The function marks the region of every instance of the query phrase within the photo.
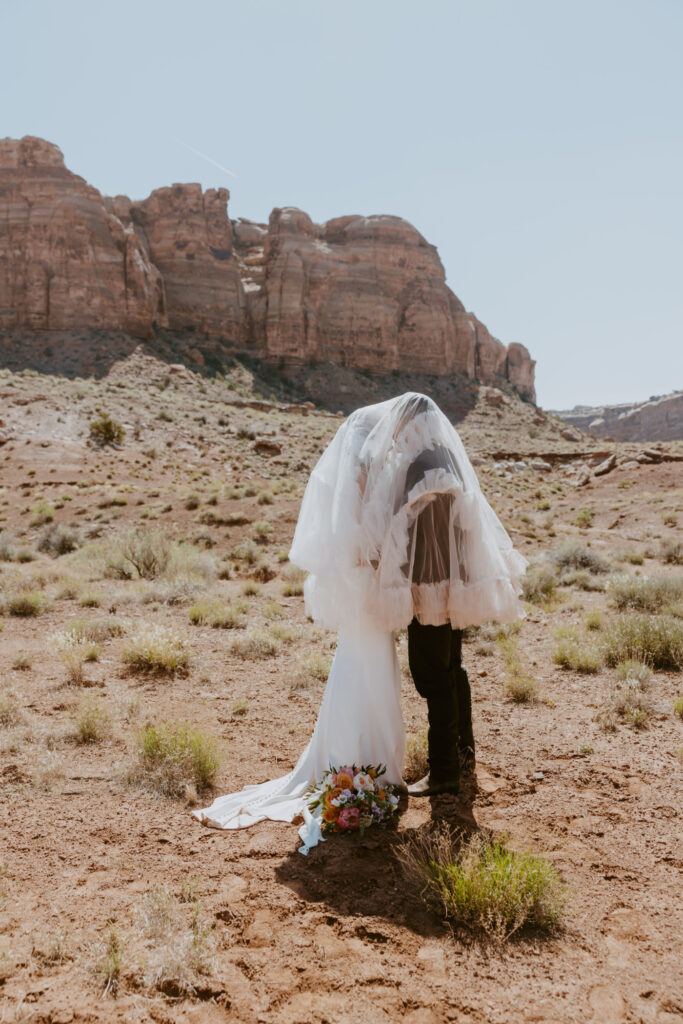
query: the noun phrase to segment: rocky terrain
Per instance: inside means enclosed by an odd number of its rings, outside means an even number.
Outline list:
[[[317,714],[336,637],[306,620],[299,574],[286,558],[307,475],[341,421],[335,409],[316,408],[243,361],[225,361],[219,374],[173,361],[173,350],[131,343],[127,325],[115,347],[110,333],[84,332],[65,375],[50,373],[44,344],[23,354],[30,368],[1,368],[0,373],[0,1021],[63,1024],[100,1021],[386,1024],[674,1024],[681,1021],[683,702],[681,660],[630,676],[608,660],[608,645],[634,618],[628,601],[646,601],[648,629],[681,631],[682,443],[643,444],[593,440],[503,388],[480,387],[463,404],[457,425],[488,497],[520,550],[532,561],[520,631],[486,626],[467,635],[465,657],[473,688],[477,765],[458,798],[403,801],[397,829],[334,837],[302,858],[295,826],[270,822],[226,834],[203,828],[190,814],[197,801],[287,772],[304,748]],[[556,932],[527,931],[500,945],[446,920],[402,871],[400,845],[439,821],[547,857],[566,885],[566,913]],[[184,722],[217,745],[221,762],[207,792],[186,784],[171,795],[141,771],[141,735],[166,722]],[[405,636],[398,636],[403,712],[412,752],[405,774],[419,772],[424,754],[425,707],[409,678]],[[156,675],[131,663],[126,650],[140,636],[160,639],[183,660]],[[120,559],[135,537],[159,556],[136,571]],[[89,435],[103,415],[112,417],[113,443],[101,446]],[[2,358],[20,361],[19,346],[7,342]],[[78,376],[78,360],[94,362],[94,375]],[[372,391],[380,378],[353,377]],[[91,279],[93,305],[102,278]]]
[[[273,209],[267,225],[228,217],[229,191],[182,183],[158,189],[141,201],[105,196],[67,169],[57,145],[27,136],[20,140],[0,139],[0,330],[58,332],[105,330],[150,340],[163,330],[194,336],[188,351],[198,363],[238,351],[283,366],[325,364],[382,374],[405,372],[463,379],[496,386],[507,384],[525,398],[534,401],[534,363],[523,344],[502,345],[448,288],[437,252],[408,222],[393,216],[345,216],[316,225],[305,212],[294,208]]]
[[[609,437],[615,440],[632,441],[663,441],[683,439],[683,391],[675,391],[668,395],[651,397],[649,401],[593,408],[578,405],[572,410],[557,412],[557,416],[587,432],[598,437]]]

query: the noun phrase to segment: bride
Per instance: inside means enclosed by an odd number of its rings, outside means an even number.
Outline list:
[[[449,621],[455,630],[490,620],[507,621],[520,617],[520,579],[526,566],[484,496],[457,432],[432,400],[415,392],[357,410],[342,424],[312,472],[305,491],[290,553],[290,561],[309,573],[304,586],[306,610],[316,623],[338,630],[338,642],[313,735],[293,770],[285,776],[216,799],[210,807],[192,812],[205,825],[225,829],[245,827],[266,819],[288,821],[303,815],[304,822],[299,830],[304,854],[321,840],[320,818],[307,808],[307,793],[331,766],[386,764],[386,781],[405,788],[402,778],[405,736],[400,704],[400,676],[393,631],[406,627],[414,617],[426,625]],[[448,519],[432,514],[437,496],[448,495]]]

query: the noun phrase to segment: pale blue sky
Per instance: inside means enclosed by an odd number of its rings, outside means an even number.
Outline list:
[[[682,196],[683,4],[680,0],[362,0],[135,0],[0,0],[0,137],[35,134],[59,144],[69,167],[105,193],[142,198],[159,185],[190,181],[231,188],[230,215],[266,221],[273,206],[299,205],[318,221],[346,214],[391,213],[407,218],[438,248],[451,287],[503,342],[523,341],[537,360],[538,402],[548,407],[642,399],[683,386]],[[176,142],[198,149],[238,175],[233,178]]]

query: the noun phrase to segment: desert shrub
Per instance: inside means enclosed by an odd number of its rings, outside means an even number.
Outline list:
[[[428,731],[426,727],[421,732],[407,736],[406,745],[404,776],[407,782],[414,782],[425,776],[429,772],[428,751]]]
[[[286,645],[291,645],[300,639],[301,633],[299,627],[293,628],[281,622],[273,622],[269,628],[271,633],[277,640]]]
[[[143,624],[128,640],[124,646],[121,655],[123,661],[130,671],[157,674],[184,674],[188,671],[190,663],[190,654],[188,644],[184,637],[169,628],[159,624]]]
[[[34,527],[43,525],[51,522],[54,518],[54,507],[47,501],[42,499],[35,504],[31,510],[30,526]]]
[[[399,857],[408,876],[420,886],[422,895],[428,903],[434,903],[453,923],[484,934],[495,940],[502,941],[526,926],[550,931],[560,924],[566,901],[565,889],[555,868],[541,855],[510,850],[502,839],[487,840],[478,833],[468,838],[453,833],[444,825],[439,828],[421,830],[405,840],[399,850]]]
[[[504,694],[511,700],[516,703],[529,703],[533,701],[537,694],[537,685],[534,679],[525,675],[512,675],[506,679],[504,687]]]
[[[519,656],[518,643],[518,637],[514,634],[501,634],[498,638],[498,646],[504,662],[506,671],[506,677],[504,685],[504,692],[507,697],[517,703],[527,703],[533,701],[537,694],[537,682],[525,672]]]
[[[110,730],[110,717],[108,712],[95,697],[91,696],[84,699],[80,704],[74,716],[74,721],[76,736],[79,743],[90,744],[101,742],[108,734]]]
[[[167,569],[171,554],[171,543],[166,533],[162,531],[139,529],[133,529],[115,543],[107,561],[107,574],[121,579],[142,578],[150,580],[158,577]]]
[[[4,604],[6,612],[11,616],[20,617],[36,617],[44,613],[48,604],[45,597],[42,593],[27,591],[20,591],[16,593],[11,594],[6,598]]]
[[[274,531],[272,524],[265,520],[258,520],[253,525],[253,529],[254,539],[259,543],[263,544],[269,541]]]
[[[204,598],[192,605],[188,612],[189,620],[196,625],[209,625],[213,628],[222,628],[226,629],[243,628],[245,624],[243,614],[232,607],[217,599]]]
[[[259,495],[257,499],[257,504],[262,505],[272,505],[274,501],[273,495],[268,491],[262,491]]]
[[[71,638],[73,642],[91,642],[95,644],[100,644],[111,638],[124,636],[129,628],[128,622],[113,615],[95,619],[74,619],[65,632],[67,636]]]
[[[58,634],[53,638],[61,659],[66,669],[68,681],[75,685],[82,685],[86,682],[84,672],[84,663],[98,660],[102,650],[100,644],[83,636],[78,636],[70,631]]]
[[[38,550],[56,557],[72,552],[78,547],[79,542],[78,531],[62,523],[56,523],[48,526],[43,530],[37,543]]]
[[[522,595],[525,600],[531,603],[538,604],[544,603],[553,597],[557,583],[557,577],[553,566],[544,561],[529,565],[522,581]]]
[[[0,727],[8,728],[18,724],[23,720],[23,714],[18,696],[13,690],[5,690],[0,693]]]
[[[140,933],[146,945],[141,978],[144,987],[157,990],[172,998],[194,995],[201,976],[210,975],[213,971],[212,958],[215,948],[213,925],[203,921],[196,899],[173,896],[167,889],[155,888],[143,900],[137,916]],[[188,912],[184,904],[190,902],[189,921]]]
[[[644,663],[654,669],[666,669],[680,670],[683,666],[683,624],[671,616],[640,614],[636,613],[621,616],[609,625],[604,632],[605,658],[607,664],[613,667],[624,661],[632,660]]]
[[[679,718],[683,719],[683,696],[678,695],[674,700],[673,703],[674,712]]]
[[[562,668],[585,674],[593,674],[598,672],[602,663],[601,653],[594,647],[589,645],[585,646],[577,639],[566,638],[559,641],[553,653],[553,662]]]
[[[619,549],[613,553],[614,560],[622,562],[624,561],[634,565],[642,565],[644,562],[644,557],[641,552],[628,549]]]
[[[102,599],[100,595],[92,591],[88,591],[79,597],[79,605],[84,608],[94,608],[100,606]]]
[[[585,620],[586,629],[590,631],[602,631],[604,624],[602,616],[600,612],[595,610],[588,613]]]
[[[634,677],[628,677],[622,681],[618,681],[611,685],[596,715],[596,720],[603,730],[610,732],[615,730],[619,721],[623,721],[637,729],[643,728],[647,725],[652,709],[652,705],[643,683]]]
[[[245,596],[255,596],[259,594],[261,589],[258,581],[248,580],[241,585],[241,593]]]
[[[274,600],[269,600],[263,605],[262,613],[265,618],[269,620],[279,619],[283,618],[285,614],[285,610],[281,604]]]
[[[616,670],[617,678],[622,681],[626,681],[630,679],[634,680],[644,689],[649,685],[652,675],[652,671],[649,666],[640,662],[632,660],[628,660],[617,665]]]
[[[588,508],[584,508],[579,511],[576,516],[574,522],[580,529],[588,529],[592,524],[595,514],[593,510]]]
[[[29,671],[33,666],[33,656],[23,652],[17,655],[16,655],[12,662],[12,669],[19,671]]]
[[[188,785],[199,792],[211,786],[220,769],[221,759],[218,741],[213,737],[186,723],[165,722],[160,725],[148,724],[136,736],[137,763],[133,771],[134,780],[150,788],[172,796],[187,795]]]
[[[593,574],[603,574],[609,572],[609,564],[579,540],[575,538],[569,538],[550,554],[550,559],[562,570],[577,569],[584,569]]]
[[[188,495],[184,502],[184,507],[188,510],[195,510],[199,507],[200,501],[200,497],[195,493],[191,493],[193,494]]]
[[[570,570],[562,573],[560,582],[564,586],[574,586],[582,590],[589,592],[601,592],[605,590],[605,582],[601,579],[592,574],[587,570]]]
[[[103,995],[111,994],[115,995],[117,990],[123,961],[123,943],[114,926],[110,924],[102,957],[97,965],[97,972],[101,977],[104,984]]]
[[[683,541],[674,539],[670,539],[663,542],[660,549],[660,557],[663,562],[676,565],[683,565]]]
[[[326,682],[331,668],[332,661],[330,657],[319,652],[314,652],[302,661],[302,667],[308,676],[320,682]]]
[[[238,546],[232,553],[232,557],[238,561],[243,561],[250,565],[255,564],[264,556],[253,540],[247,540]]]
[[[631,609],[656,613],[680,600],[683,596],[683,576],[643,577],[625,575],[612,580],[608,588],[609,598],[612,604],[619,610]]]
[[[263,630],[252,630],[243,637],[234,638],[230,645],[230,652],[236,656],[246,660],[260,660],[275,656],[279,649],[279,642],[270,632]]]
[[[0,535],[0,562],[11,562],[15,560],[16,556],[16,549],[13,542],[8,534],[3,531]]]
[[[101,447],[109,445],[120,445],[125,437],[125,430],[121,424],[106,413],[101,413],[99,417],[91,421],[89,427],[89,435],[93,443]]]
[[[43,967],[51,967],[71,961],[73,957],[69,951],[69,946],[67,934],[63,932],[55,932],[33,941],[31,952],[32,957]]]
[[[59,587],[55,595],[57,600],[76,600],[80,594],[80,582],[67,578]]]
[[[285,583],[283,584],[282,591],[283,596],[301,596],[303,593],[303,587],[307,574],[305,571],[291,564],[285,572]]]
[[[226,525],[232,527],[237,527],[248,524],[252,521],[251,517],[241,512],[234,512],[227,515],[225,522]],[[230,492],[226,495],[229,497],[242,497],[241,492]]]

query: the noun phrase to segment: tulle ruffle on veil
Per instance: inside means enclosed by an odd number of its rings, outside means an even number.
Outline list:
[[[448,622],[457,629],[491,620],[508,621],[523,615],[519,599],[526,560],[514,550],[510,538],[485,497],[458,434],[438,407],[426,396],[412,393],[356,411],[343,423],[310,476],[289,556],[291,561],[309,572],[304,588],[307,610],[314,620],[331,628],[360,623],[369,616],[380,627],[391,630],[405,627],[415,615],[423,624],[438,625]]]

